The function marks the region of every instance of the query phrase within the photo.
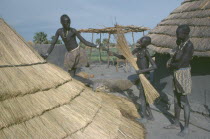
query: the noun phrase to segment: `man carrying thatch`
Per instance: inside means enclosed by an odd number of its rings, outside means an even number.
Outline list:
[[[141,70],[137,71],[137,74],[144,74],[148,79],[149,77],[149,72],[157,68],[157,67],[154,61],[150,55],[147,49],[146,48],[151,42],[151,38],[147,36],[143,36],[137,43],[137,48],[135,48],[132,52],[133,56],[135,54],[137,54],[137,62],[138,68]],[[139,93],[140,103],[141,101],[142,113],[143,117],[141,119],[137,119],[138,121],[142,123],[146,123],[148,119],[149,120],[154,120],[154,118],[152,114],[151,109],[148,102],[147,103],[143,87],[141,82],[138,76],[138,82],[137,80],[136,85],[138,85]],[[125,59],[126,58],[122,55],[119,55],[115,53],[111,52],[108,53],[111,55],[113,55],[121,59]],[[152,66],[150,67],[149,68],[149,64],[150,62]]]
[[[64,63],[64,67],[67,68],[68,72],[70,73],[72,77],[74,76],[77,68],[88,65],[88,59],[86,53],[84,49],[78,46],[78,44],[76,40],[76,37],[83,43],[88,46],[97,48],[100,47],[96,45],[85,40],[76,29],[70,27],[71,22],[70,18],[66,15],[65,14],[61,16],[60,21],[63,27],[63,28],[58,29],[57,31],[50,47],[45,55],[42,55],[43,58],[46,59],[52,51],[60,35],[62,39],[68,52],[65,55]]]
[[[190,29],[188,25],[179,25],[176,31],[177,39],[177,45],[178,45],[174,54],[171,59],[167,62],[167,66],[168,68],[173,69],[173,74],[174,94],[174,101],[175,119],[175,123],[164,128],[170,129],[175,128],[180,126],[179,117],[180,119],[180,113],[182,106],[184,109],[184,114],[185,124],[184,129],[177,135],[181,136],[184,136],[189,133],[189,125],[190,111],[190,107],[187,95],[191,93],[192,82],[191,79],[191,71],[190,62],[192,58],[194,50],[193,44],[192,43],[189,39],[189,37]]]

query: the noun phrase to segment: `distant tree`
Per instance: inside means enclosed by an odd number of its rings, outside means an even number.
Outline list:
[[[115,47],[117,45],[114,43],[110,43],[110,47]]]
[[[47,39],[47,34],[43,32],[39,32],[35,33],[35,34],[33,38],[34,40],[32,41],[36,44],[48,44],[49,42]]]
[[[110,41],[106,38],[104,38],[102,42],[103,46],[107,46],[108,45],[108,41]]]
[[[56,43],[57,44],[62,44],[62,42],[59,38]],[[51,39],[50,43],[52,43],[52,41],[55,37],[56,36],[52,36]]]

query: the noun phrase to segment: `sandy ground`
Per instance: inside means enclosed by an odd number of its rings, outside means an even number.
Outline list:
[[[170,110],[167,111],[167,105],[161,102],[155,105],[152,105],[152,111],[155,118],[155,121],[149,121],[149,122],[145,124],[145,126],[147,130],[147,138],[150,139],[181,139],[184,137],[180,137],[176,134],[181,130],[173,129],[165,129],[162,127],[169,125],[173,118],[173,107],[170,107]],[[87,68],[83,68],[80,70],[90,74],[94,74],[96,76],[91,80],[100,79],[126,79],[131,76],[129,75],[135,74],[135,71],[131,68],[127,68],[128,72],[126,72],[126,68],[124,66],[120,67],[118,72],[116,72],[116,67],[111,65],[108,69],[107,64],[91,64],[91,66]],[[190,130],[191,130],[189,135],[184,138],[188,139],[210,139],[210,122],[209,117],[206,117],[196,113],[191,113],[191,122],[190,126]],[[137,107],[138,109],[139,107],[138,93],[138,89],[134,86],[131,88],[134,95],[134,96],[130,97],[130,95],[126,92],[124,92],[124,94],[115,93],[113,94],[120,95],[127,97],[132,100],[133,100]],[[181,114],[181,118],[183,121],[183,111]],[[198,124],[195,123],[197,122]]]

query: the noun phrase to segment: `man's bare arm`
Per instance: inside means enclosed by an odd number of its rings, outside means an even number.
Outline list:
[[[136,72],[139,74],[151,71],[157,69],[157,66],[155,62],[150,55],[148,51],[146,51],[146,56],[149,60],[150,64],[151,62],[151,67],[150,67],[146,69],[141,70],[141,69],[138,71]]]
[[[48,49],[46,54],[43,55],[42,53],[41,55],[45,60],[47,58],[54,48],[55,45],[59,37],[59,31],[58,29],[53,40],[52,41],[51,45]]]
[[[139,48],[135,48],[132,52],[133,56],[134,55],[139,51]]]
[[[73,31],[73,33],[74,31],[76,35],[79,40],[86,45],[92,47],[97,47],[97,45],[95,45],[95,44],[85,40],[76,29],[72,29]]]
[[[185,48],[184,50],[178,58],[175,59],[179,61],[175,62],[173,62],[169,64],[169,67],[175,69],[179,69],[182,65],[182,64],[191,60],[193,53],[193,51],[194,49],[192,44],[188,44]]]
[[[59,31],[58,29],[53,40],[52,41],[51,45],[47,52],[48,55],[51,53],[54,48],[55,45],[59,37]]]

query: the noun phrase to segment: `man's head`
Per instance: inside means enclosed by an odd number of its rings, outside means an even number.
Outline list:
[[[145,36],[141,38],[137,43],[138,43],[140,47],[145,47],[149,45],[150,43],[151,45],[151,38],[149,36]]]
[[[67,17],[69,16],[65,14],[60,17],[60,21],[63,27],[63,28],[68,29],[70,28],[71,21],[69,17]]]
[[[179,25],[176,31],[177,39],[184,40],[189,37],[190,29],[188,25],[184,24],[183,25]]]

